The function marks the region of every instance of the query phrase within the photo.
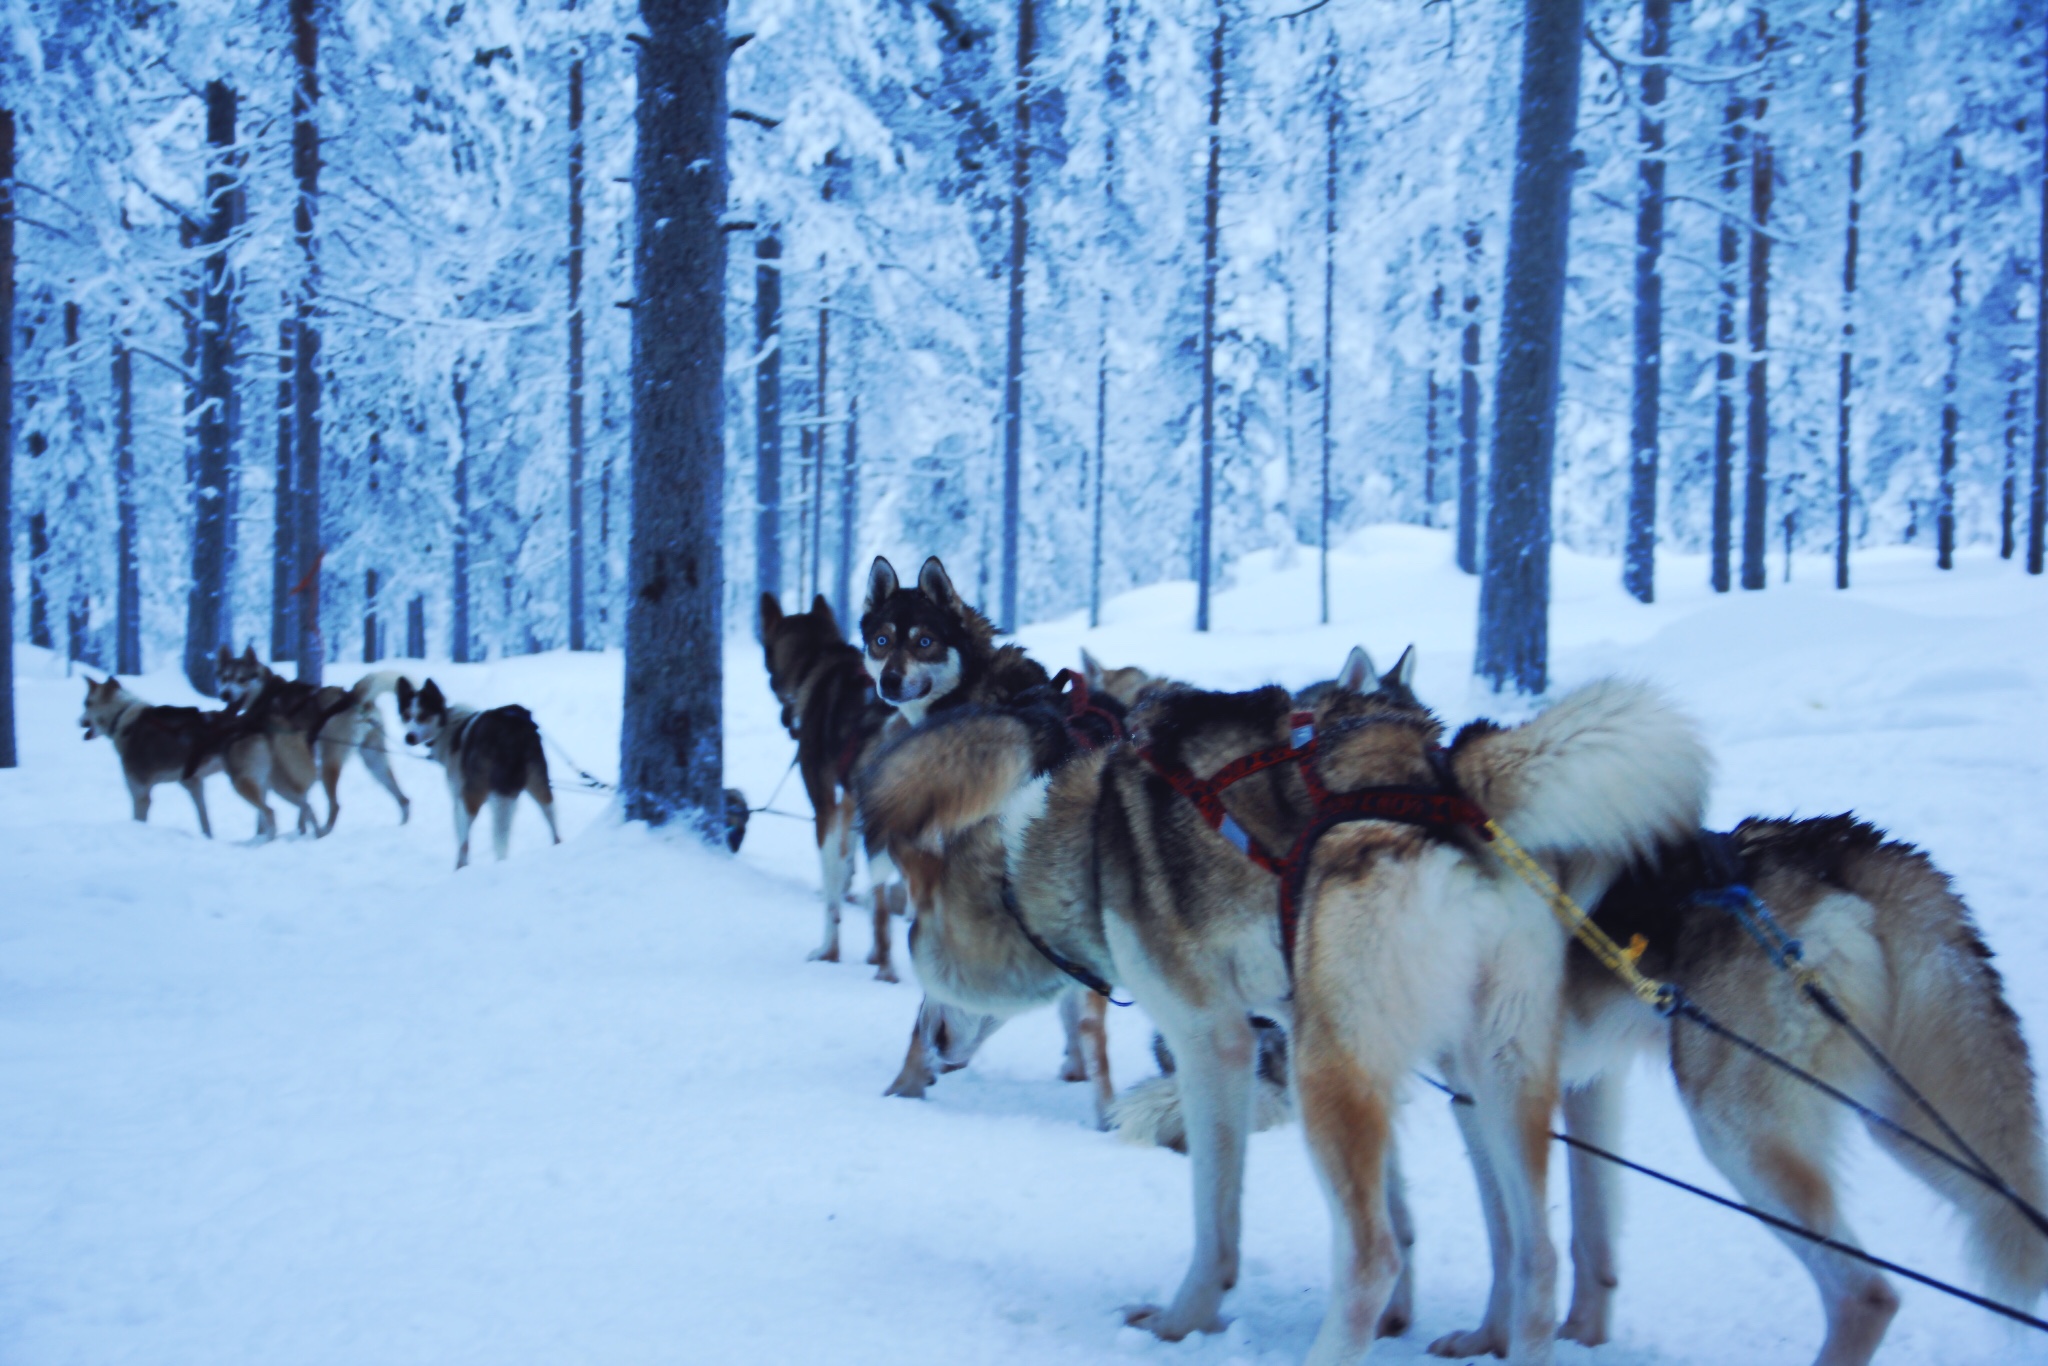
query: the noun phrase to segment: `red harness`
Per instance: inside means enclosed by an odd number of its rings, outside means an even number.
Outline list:
[[[1489,839],[1486,813],[1466,798],[1435,789],[1393,786],[1332,793],[1321,781],[1315,762],[1319,744],[1312,712],[1294,712],[1289,716],[1290,742],[1239,757],[1205,779],[1162,763],[1147,745],[1137,751],[1154,772],[1196,807],[1206,822],[1258,866],[1280,878],[1279,917],[1283,954],[1292,975],[1292,957],[1299,923],[1300,899],[1314,847],[1328,830],[1340,824],[1369,820],[1390,821],[1441,830],[1466,827]],[[1267,849],[1229,813],[1222,800],[1224,790],[1255,773],[1296,761],[1314,806],[1310,819],[1284,857]]]
[[[1062,669],[1052,678],[1051,685],[1055,698],[1065,695],[1068,705],[1064,725],[1069,736],[1081,751],[1090,752],[1126,737],[1122,723],[1114,713],[1093,702],[1085,676],[1070,669]]]

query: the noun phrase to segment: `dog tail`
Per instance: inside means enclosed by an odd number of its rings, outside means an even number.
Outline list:
[[[871,850],[891,843],[918,844],[964,830],[998,813],[1015,790],[1031,776],[1034,768],[1033,734],[1024,721],[1013,715],[980,711],[965,711],[920,725],[886,747],[856,775],[862,822]]]
[[[1153,1050],[1162,1074],[1133,1085],[1112,1101],[1107,1113],[1108,1126],[1125,1141],[1138,1146],[1161,1146],[1186,1154],[1186,1128],[1179,1097],[1177,1072],[1172,1054],[1161,1035],[1154,1034]],[[1287,1078],[1287,1040],[1284,1031],[1268,1023],[1255,1022],[1258,1040],[1257,1068],[1254,1080],[1254,1130],[1262,1132],[1291,1122],[1294,1116]]]
[[[351,687],[349,694],[349,705],[358,706],[370,703],[383,696],[395,691],[400,680],[411,682],[401,670],[383,670],[366,674]]]
[[[1463,790],[1516,838],[1532,850],[1585,853],[1619,862],[1650,855],[1660,841],[1688,836],[1698,829],[1712,764],[1694,723],[1649,685],[1609,679],[1570,692],[1530,722],[1510,730],[1479,721],[1462,730],[1451,748],[1452,769]]]
[[[1889,1001],[1845,1001],[1851,1019],[1875,1036],[1896,1065],[2001,1178],[2038,1211],[2048,1204],[2048,1175],[2044,1174],[2041,1120],[2029,1051],[1982,938],[1948,878],[1915,848],[1900,842],[1881,843],[1871,827],[1844,821],[1867,832],[1872,849],[1841,864],[1851,890],[1871,903],[1889,982]],[[2048,1238],[2009,1199],[1876,1129],[1878,1142],[1955,1205],[1969,1226],[1971,1248],[1994,1295],[2014,1305],[2031,1306],[2048,1288]],[[1892,1091],[1884,1108],[1889,1118],[1941,1146],[1950,1147],[1907,1098]]]

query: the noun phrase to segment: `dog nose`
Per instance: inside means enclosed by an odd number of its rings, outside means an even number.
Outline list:
[[[901,700],[903,677],[899,672],[884,672],[880,680],[879,689],[884,699],[892,701]]]

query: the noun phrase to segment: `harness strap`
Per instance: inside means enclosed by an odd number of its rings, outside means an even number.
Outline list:
[[[1001,888],[1002,905],[1029,943],[1054,966],[1083,986],[1119,1006],[1128,1006],[1132,1002],[1116,1000],[1110,984],[1087,967],[1060,953],[1029,926],[1016,900],[1012,880],[1005,874]]]
[[[1068,702],[1068,712],[1064,724],[1069,736],[1081,750],[1088,753],[1125,738],[1123,723],[1114,713],[1094,702],[1085,676],[1070,669],[1061,669],[1052,680],[1054,696],[1066,695]]]

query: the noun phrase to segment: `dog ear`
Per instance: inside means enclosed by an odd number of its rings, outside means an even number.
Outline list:
[[[429,678],[418,693],[419,711],[420,716],[429,716],[445,710],[446,704],[444,696],[435,681]]]
[[[253,667],[258,664],[258,657],[254,648],[253,641],[247,646],[243,657],[248,664]]]
[[[395,689],[400,716],[406,715],[410,707],[415,691],[409,678],[401,675],[396,682]]]
[[[815,595],[809,614],[829,627],[835,637],[844,637],[836,619],[836,615],[830,603],[823,594]]]
[[[1338,692],[1361,694],[1371,691],[1377,687],[1379,678],[1370,658],[1362,646],[1354,646],[1348,655],[1335,682],[1335,687]]]
[[[784,621],[784,614],[774,593],[764,591],[760,596],[758,616],[759,631],[763,641]]]
[[[1082,676],[1085,684],[1092,693],[1104,690],[1105,672],[1101,665],[1085,647],[1080,650],[1082,669]]]
[[[234,658],[230,648],[227,644],[223,643],[217,648],[216,657],[216,668],[221,667]]]
[[[943,609],[957,612],[963,605],[938,557],[933,555],[925,561],[919,572],[918,589]]]
[[[885,557],[878,555],[872,563],[868,583],[867,596],[863,611],[864,615],[876,611],[881,603],[899,590],[899,582],[893,567]]]
[[[1416,665],[1415,647],[1411,644],[1405,648],[1393,667],[1381,680],[1382,686],[1390,681],[1403,691],[1412,693],[1412,682]]]

